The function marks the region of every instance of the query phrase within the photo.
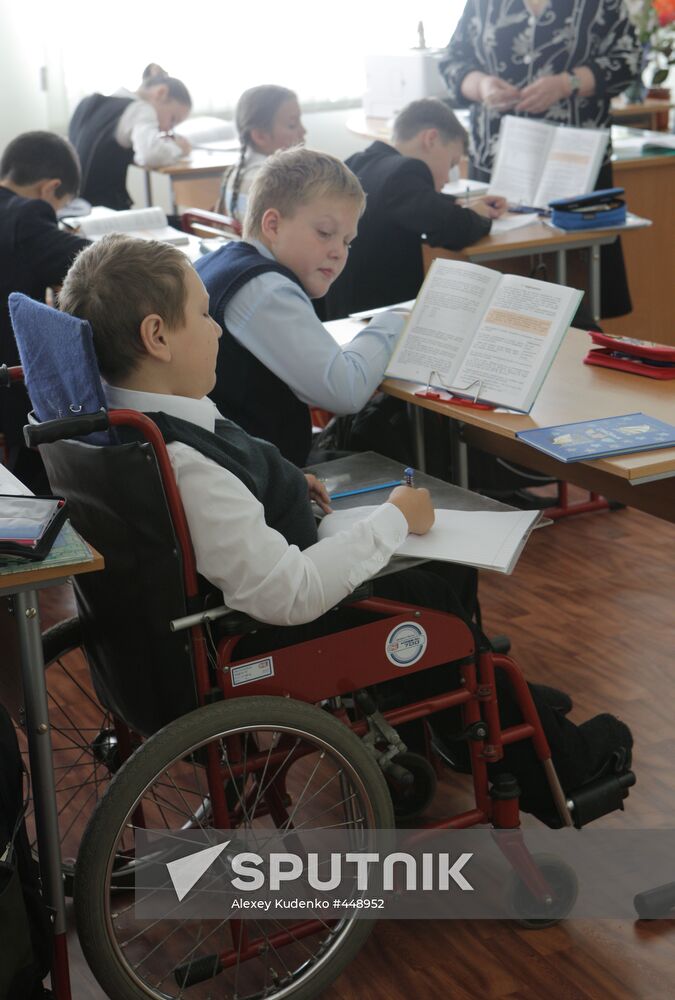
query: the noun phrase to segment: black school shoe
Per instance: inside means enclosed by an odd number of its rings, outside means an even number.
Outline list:
[[[633,739],[631,731],[625,723],[611,714],[604,713],[591,718],[578,727],[585,737],[586,747],[586,765],[583,778],[572,788],[564,787],[565,793],[569,796],[580,789],[601,778],[613,775],[619,776],[631,770]],[[525,797],[520,797],[520,810],[530,813],[550,828],[559,830],[563,825],[556,809],[552,805],[543,807],[540,802],[528,802]]]
[[[536,704],[539,699],[553,709],[564,715],[569,714],[573,707],[573,703],[570,695],[555,688],[550,686],[530,682],[529,686]]]

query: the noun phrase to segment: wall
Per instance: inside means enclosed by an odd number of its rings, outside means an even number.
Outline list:
[[[41,68],[44,64],[44,49],[32,33],[26,31],[25,13],[21,5],[10,5],[9,0],[0,0],[1,25],[0,36],[0,93],[2,97],[2,113],[0,117],[0,151],[15,136],[22,131],[47,128],[48,114],[47,95],[41,88]],[[34,11],[36,19],[42,20],[42,4],[37,2]]]

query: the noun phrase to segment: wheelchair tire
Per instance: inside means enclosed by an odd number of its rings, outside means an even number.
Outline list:
[[[126,847],[132,869],[130,831],[140,814],[146,827],[154,830],[159,819],[171,830],[176,822],[181,830],[212,825],[204,748],[214,744],[227,798],[231,782],[243,781],[249,796],[234,790],[242,807],[238,829],[274,829],[318,825],[330,828],[337,817],[346,817],[342,825],[361,830],[394,828],[392,802],[379,766],[350,729],[323,709],[291,699],[259,695],[214,703],[183,716],[152,736],[123,764],[96,808],[82,840],[75,880],[75,910],[79,938],[86,958],[105,994],[118,1000],[165,1000],[185,996],[182,976],[188,973],[191,1000],[259,997],[310,1000],[327,988],[357,953],[372,930],[373,921],[348,917],[327,923],[311,936],[293,935],[294,922],[239,920],[255,940],[240,967],[240,956],[233,946],[228,918],[218,920],[216,930],[208,930],[209,920],[172,920],[163,914],[153,921],[135,922],[133,896],[115,888],[114,871]],[[280,927],[292,936],[286,944],[269,943]],[[230,759],[244,761],[244,776],[233,776]],[[265,812],[267,791],[272,785],[272,803]],[[287,822],[274,813],[280,802]],[[337,802],[329,803],[327,797],[337,792]],[[275,763],[267,770],[273,751]],[[228,802],[232,829],[232,802]]]
[[[72,895],[75,862],[82,833],[97,801],[109,784],[111,770],[101,751],[101,734],[113,732],[110,717],[99,704],[94,693],[82,643],[81,624],[76,616],[58,623],[42,633],[42,641],[55,777],[58,819],[61,837],[62,869],[66,895]],[[19,742],[28,767],[28,754],[23,719],[18,718]],[[29,838],[33,846],[35,838],[32,802],[26,816]]]
[[[556,855],[543,853],[532,855],[533,860],[541,871],[552,891],[552,901],[550,905],[534,898],[516,870],[511,870],[505,888],[505,901],[509,916],[514,919],[524,928],[534,930],[544,929],[554,925],[569,915],[575,904],[578,893],[578,880],[575,871]]]

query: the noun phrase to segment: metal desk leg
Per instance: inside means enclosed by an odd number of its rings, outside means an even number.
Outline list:
[[[421,472],[426,472],[425,461],[424,420],[424,409],[408,402],[408,418],[411,423],[413,428],[414,456],[415,467]]]
[[[153,203],[152,198],[152,192],[151,171],[147,168],[145,168],[144,175],[145,193],[146,203],[146,207],[152,207]]]
[[[461,422],[455,419],[448,420],[449,426],[451,457],[452,480],[456,485],[465,489],[469,489],[468,458],[468,449],[466,444],[461,437]]]
[[[592,316],[595,321],[599,323],[601,316],[601,286],[600,281],[601,277],[600,250],[600,246],[596,245],[590,248],[590,301]]]
[[[46,689],[37,591],[31,590],[13,595],[13,600],[18,630],[26,721],[41,876],[46,901],[53,914],[54,948],[52,967],[52,985],[57,1000],[71,1000],[71,995],[66,942],[66,921],[65,902],[61,868],[60,842]]]
[[[566,249],[558,249],[555,254],[555,265],[556,283],[562,285],[567,285],[567,270]]]

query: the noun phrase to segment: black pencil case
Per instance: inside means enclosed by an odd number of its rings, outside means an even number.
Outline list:
[[[66,502],[64,498],[51,496],[13,495],[0,495],[0,557],[10,556],[35,561],[46,558],[66,518]]]

